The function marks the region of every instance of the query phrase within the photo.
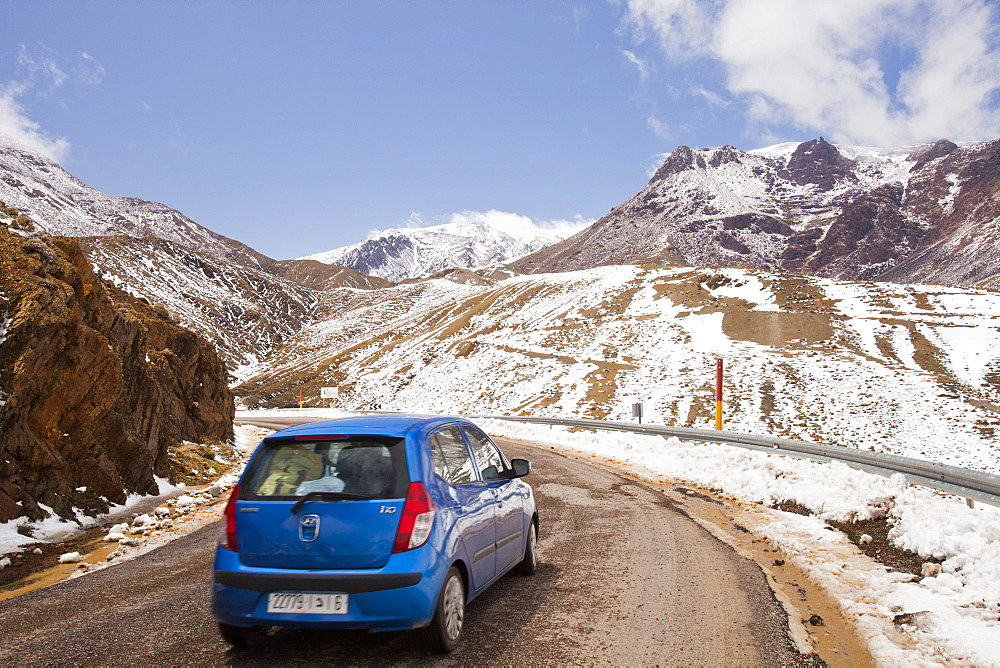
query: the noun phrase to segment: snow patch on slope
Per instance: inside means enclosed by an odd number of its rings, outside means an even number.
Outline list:
[[[372,406],[432,413],[493,413],[628,419],[633,401],[644,401],[649,422],[706,429],[714,426],[714,370],[717,357],[725,360],[725,422],[727,429],[852,446],[1000,473],[1000,458],[996,454],[1000,422],[993,406],[1000,405],[1000,293],[933,286],[847,282],[734,269],[674,269],[613,266],[560,274],[520,276],[489,286],[460,285],[442,279],[353,295],[343,292],[319,307],[330,316],[299,331],[262,364],[262,373],[246,385],[269,398],[287,390],[289,378],[319,386],[342,386],[338,406],[349,410]]]

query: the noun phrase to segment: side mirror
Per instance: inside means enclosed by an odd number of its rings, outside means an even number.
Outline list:
[[[529,460],[523,459],[512,459],[511,464],[513,471],[513,477],[518,478],[523,477],[529,474],[531,470],[531,464]]]

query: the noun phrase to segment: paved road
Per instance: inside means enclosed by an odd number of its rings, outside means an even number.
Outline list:
[[[301,665],[318,663],[484,665],[535,663],[583,664],[788,665],[810,661],[794,652],[787,640],[787,618],[773,598],[758,568],[712,537],[673,506],[665,496],[606,471],[544,450],[500,442],[507,455],[531,458],[534,471],[528,479],[535,488],[541,514],[540,565],[534,578],[507,576],[469,606],[464,644],[447,658],[428,656],[410,633],[373,634],[279,629],[263,647],[236,651],[220,640],[209,612],[210,559],[219,528],[212,525],[136,559],[0,603],[0,664],[131,664]]]

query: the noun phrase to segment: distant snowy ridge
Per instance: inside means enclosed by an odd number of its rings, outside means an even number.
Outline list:
[[[491,211],[486,213],[468,212],[453,215],[448,223],[425,227],[397,228],[374,232],[363,242],[301,258],[348,267],[369,275],[396,282],[409,278],[417,278],[455,267],[470,269],[506,262],[528,255],[571,236],[592,222],[579,220],[546,226],[534,224],[529,218],[503,212]]]

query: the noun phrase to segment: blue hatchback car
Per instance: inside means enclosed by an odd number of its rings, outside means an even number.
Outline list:
[[[224,530],[215,557],[212,609],[223,637],[235,646],[255,645],[265,637],[269,626],[383,631],[419,628],[428,649],[440,653],[456,648],[462,633],[466,604],[510,570],[527,576],[535,573],[538,515],[531,487],[520,479],[530,472],[530,461],[519,459],[507,460],[490,438],[471,422],[458,418],[394,415],[368,415],[300,425],[274,433],[260,443],[226,506]]]

